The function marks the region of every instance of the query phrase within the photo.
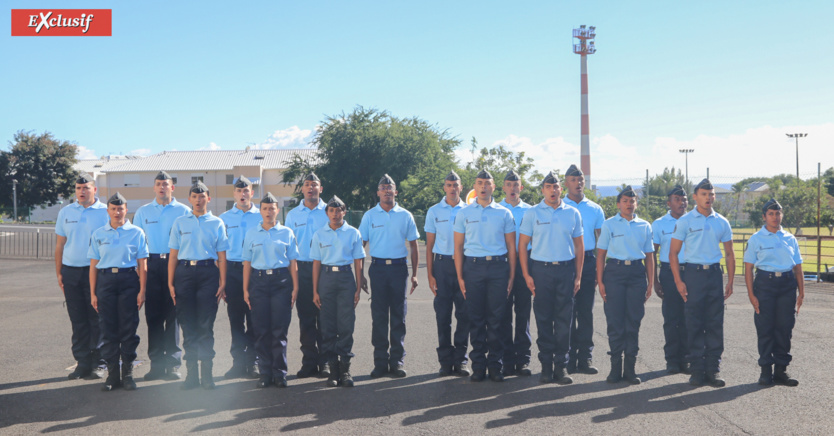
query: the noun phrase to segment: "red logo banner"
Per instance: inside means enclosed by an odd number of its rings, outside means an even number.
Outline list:
[[[112,9],[11,9],[11,36],[112,36]]]

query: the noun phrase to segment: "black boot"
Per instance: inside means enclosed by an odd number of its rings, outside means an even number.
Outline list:
[[[762,365],[762,372],[759,376],[759,384],[763,386],[773,386],[773,365]]]
[[[579,373],[593,375],[598,373],[598,369],[592,365],[592,359],[588,359],[581,359],[577,361],[576,370]]]
[[[213,362],[209,360],[205,361],[201,361],[200,366],[200,373],[201,385],[203,389],[210,390],[215,388],[215,384],[213,380]]]
[[[339,384],[339,378],[340,374],[339,367],[339,360],[333,359],[328,364],[330,371],[326,384],[329,387],[337,387]]]
[[[123,362],[122,367],[122,385],[125,390],[132,391],[137,389],[136,383],[133,378],[133,361]]]
[[[565,385],[572,384],[573,380],[570,376],[566,374],[566,369],[558,367],[554,369],[552,379],[554,383],[561,385]]]
[[[93,369],[88,366],[82,366],[79,364],[68,376],[68,380],[85,379],[89,377],[93,374]]]
[[[553,381],[553,362],[542,362],[542,373],[541,371],[539,382],[543,384],[550,383]]]
[[[102,391],[111,391],[121,386],[121,382],[119,368],[119,364],[117,363],[112,365],[107,365],[108,373],[104,386],[102,387]]]
[[[198,360],[186,360],[186,377],[183,383],[179,388],[183,390],[188,390],[193,389],[200,386],[200,380],[198,370]]]
[[[775,369],[773,377],[773,382],[778,385],[790,386],[791,387],[798,386],[799,383],[798,380],[791,378],[786,372],[787,365],[779,365],[775,365]]]
[[[354,387],[354,382],[350,373],[350,363],[349,359],[343,358],[339,366],[340,371],[340,375],[339,384],[343,387]]]
[[[617,383],[622,380],[623,370],[623,358],[621,354],[616,355],[611,355],[611,370],[606,380],[609,383]]]
[[[635,368],[636,362],[636,356],[626,356],[623,371],[623,377],[627,382],[631,384],[636,385],[641,383],[641,378],[637,377]]]
[[[150,367],[150,371],[144,376],[144,380],[147,381],[160,380],[166,378],[166,368],[160,364],[151,362]]]

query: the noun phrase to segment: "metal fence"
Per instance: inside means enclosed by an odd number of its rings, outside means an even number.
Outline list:
[[[0,257],[7,258],[36,259],[40,259],[47,260],[54,259],[54,253],[56,241],[56,234],[51,231],[42,231],[39,229],[34,229],[30,231],[16,230],[0,229]]]

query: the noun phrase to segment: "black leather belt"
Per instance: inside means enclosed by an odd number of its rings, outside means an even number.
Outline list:
[[[242,268],[243,266],[243,262],[235,261],[227,261],[227,265],[231,267],[238,268]]]
[[[661,268],[667,268],[671,269],[671,263],[667,262],[660,262]],[[679,264],[679,270],[683,271],[685,268],[684,264],[680,263]]]
[[[707,265],[700,264],[686,263],[685,266],[686,270],[702,270],[700,271],[709,270],[720,270],[720,263],[709,264]]]
[[[261,270],[259,269],[254,269],[254,271],[259,277],[264,276],[274,275],[289,274],[289,270],[286,266],[282,268]]]
[[[407,262],[406,258],[388,259],[372,257],[372,264],[396,265],[403,264],[407,264]]]
[[[433,256],[433,260],[438,261],[453,260],[453,256],[451,255],[434,254]]]
[[[571,259],[566,261],[546,262],[542,261],[531,260],[532,263],[535,264],[546,266],[563,266],[572,265],[575,263],[575,259]]]
[[[215,263],[216,262],[212,259],[209,259],[205,260],[179,260],[179,265],[188,266],[205,266],[214,265]]]
[[[352,269],[350,264],[346,265],[339,266],[327,265],[322,265],[322,271],[329,272],[338,272],[351,271],[351,268]]]
[[[636,260],[626,260],[612,259],[608,259],[606,263],[611,264],[627,266],[641,266],[643,265],[643,261],[642,259]]]
[[[106,268],[98,269],[98,273],[103,274],[114,274],[131,272],[135,272],[136,267],[130,267],[128,268]]]
[[[149,256],[150,259],[167,259],[168,257],[168,253],[150,253]]]
[[[586,250],[584,253],[585,256],[594,256],[595,254],[595,250]]]
[[[781,278],[787,278],[796,276],[793,271],[794,270],[790,270],[785,272],[772,272],[756,268],[756,277],[760,276],[768,279]]]
[[[507,262],[507,255],[500,255],[496,256],[474,257],[468,256],[465,258],[467,262],[479,263],[488,262]]]

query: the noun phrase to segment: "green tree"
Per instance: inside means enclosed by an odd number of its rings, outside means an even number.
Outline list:
[[[476,175],[482,169],[487,169],[495,177],[496,187],[494,197],[499,201],[504,198],[503,187],[503,178],[509,170],[515,170],[521,178],[524,188],[521,192],[520,198],[530,204],[536,204],[542,200],[540,184],[544,176],[534,169],[534,160],[527,156],[525,152],[514,153],[502,144],[491,148],[484,147],[479,149],[477,141],[473,136],[470,148],[474,159],[459,169],[464,189],[464,196],[473,187]]]
[[[72,168],[76,163],[77,146],[67,141],[58,140],[49,132],[38,134],[21,130],[15,133],[13,140],[9,142],[9,151],[0,151],[0,204],[5,207],[13,207],[13,180],[17,180],[17,201],[19,213],[23,213],[31,207],[56,204],[61,197],[68,198],[74,193],[74,183],[78,173]]]
[[[817,191],[815,182],[798,182],[794,179],[791,184],[783,188],[776,185],[776,187],[771,186],[767,194],[759,197],[755,200],[748,203],[744,211],[749,214],[752,223],[757,227],[763,225],[762,207],[772,196],[783,206],[783,226],[794,228],[794,233],[799,235],[801,226],[816,225],[817,215]],[[831,207],[823,201],[823,209],[827,214]]]
[[[352,113],[326,117],[317,130],[312,143],[317,148],[316,159],[307,162],[296,154],[289,162],[282,179],[285,184],[296,183],[296,194],[300,196],[300,180],[306,172],[315,171],[322,180],[326,191],[325,198],[336,194],[353,210],[371,209],[378,201],[377,188],[379,179],[387,172],[398,184],[398,203],[416,214],[422,214],[432,205],[438,202],[442,195],[442,180],[455,166],[453,151],[461,143],[458,139],[451,137],[447,131],[418,118],[397,118],[385,111],[357,106]]]

